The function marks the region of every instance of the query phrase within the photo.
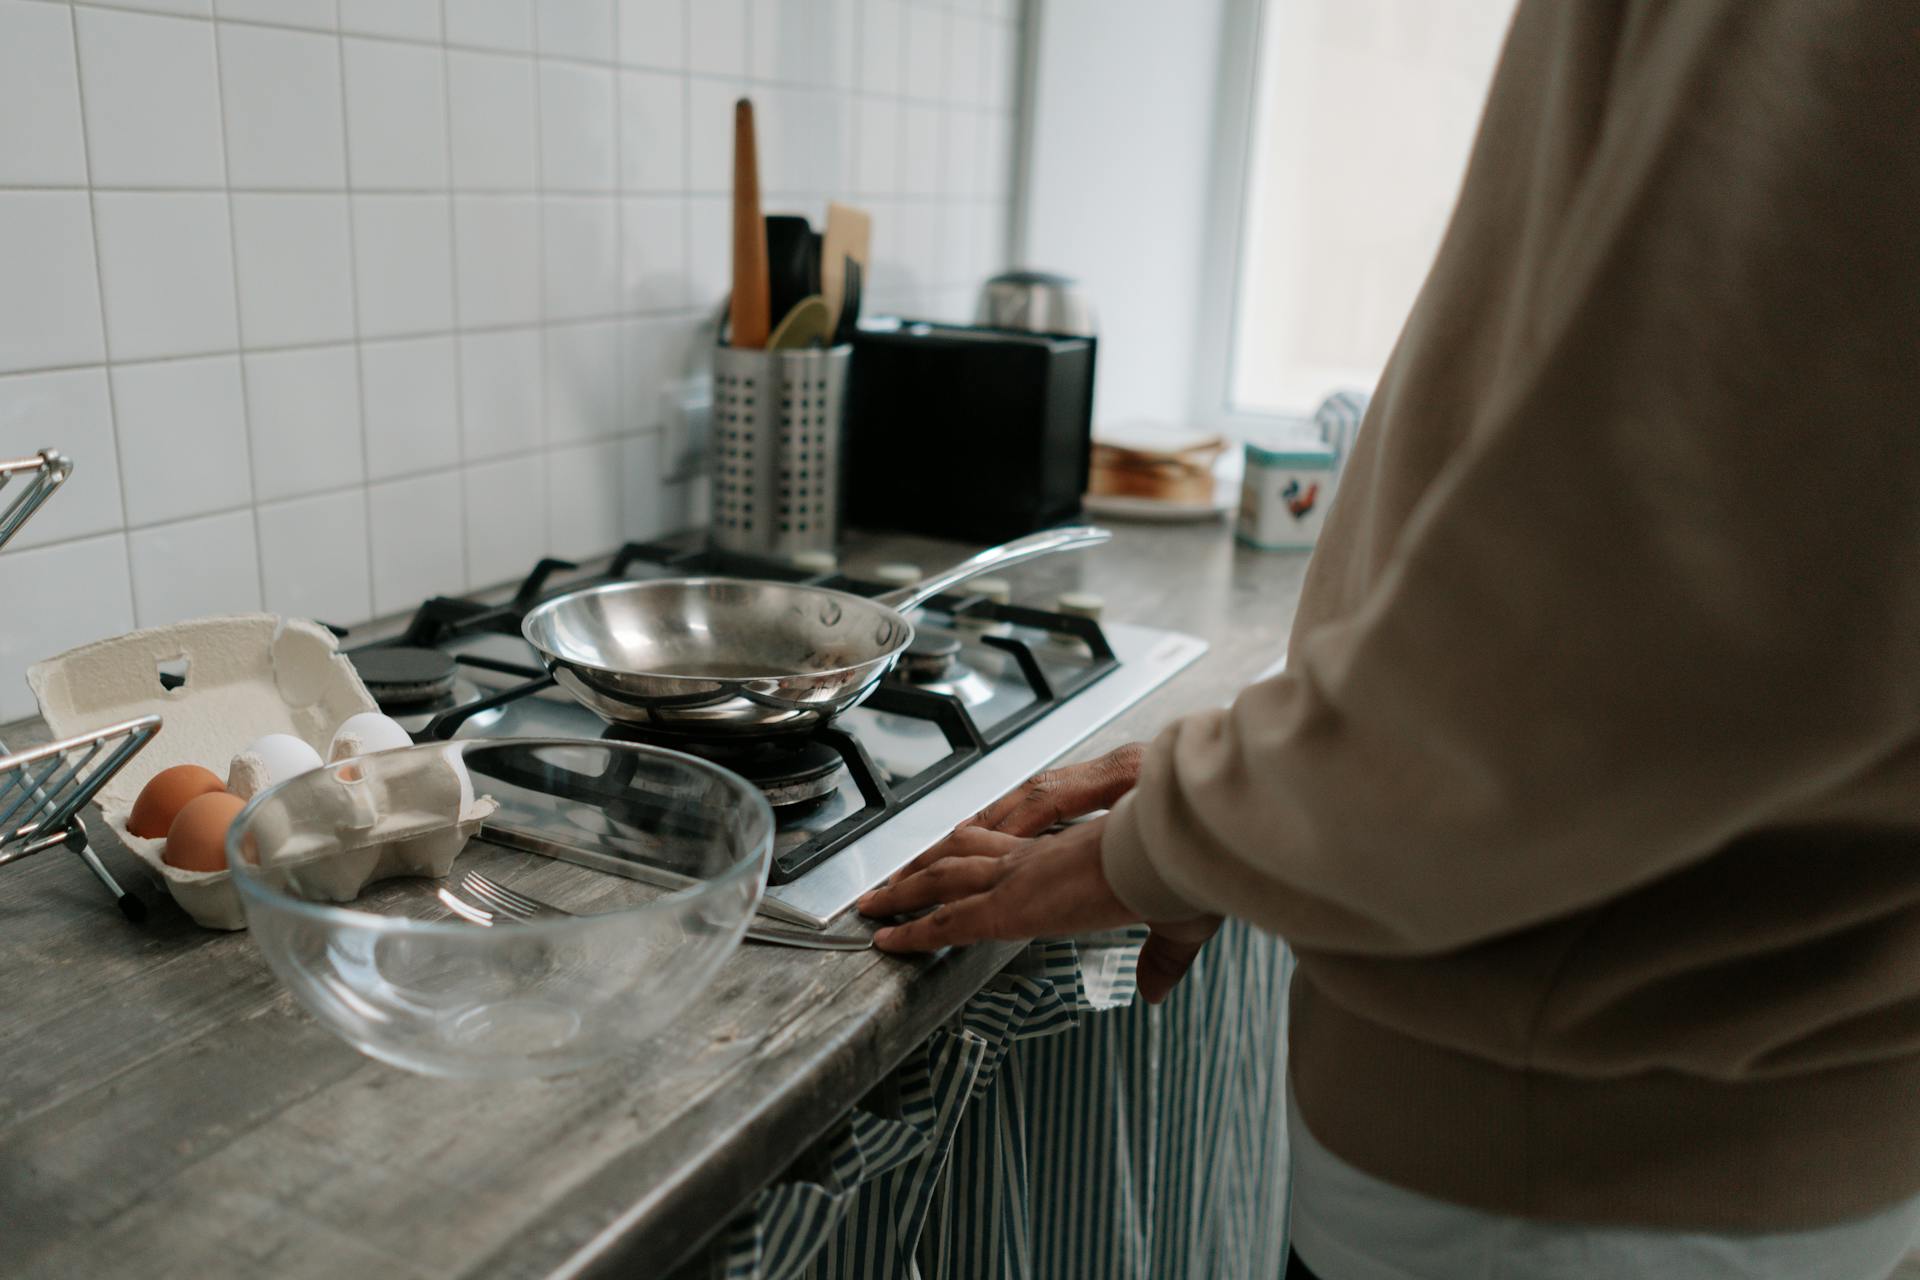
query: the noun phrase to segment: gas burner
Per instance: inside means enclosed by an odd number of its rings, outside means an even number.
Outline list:
[[[952,670],[962,649],[962,642],[958,636],[948,631],[927,627],[918,627],[911,643],[902,655],[900,666],[901,673],[914,684],[924,685],[942,679]]]
[[[452,655],[432,649],[390,646],[358,650],[349,656],[362,681],[383,711],[416,710],[433,703],[447,700],[453,691],[456,664]]]
[[[393,703],[376,694],[376,701],[386,713],[410,733],[417,736],[429,726],[438,715],[475,702],[486,696],[490,692],[463,674],[456,674],[446,692],[425,702],[402,704]]]
[[[995,690],[993,682],[959,660],[963,649],[962,639],[953,632],[934,628],[922,627],[917,629],[912,643],[903,654],[899,669],[900,676],[916,688],[957,698],[966,706],[978,706],[992,699]]]
[[[670,745],[700,757],[740,775],[759,788],[776,810],[789,811],[821,801],[837,792],[846,766],[842,754],[831,745],[812,738],[762,739],[736,744],[720,742],[677,739]],[[605,737],[658,743],[660,738],[615,727],[607,730]]]
[[[993,681],[967,665],[956,662],[938,679],[914,682],[915,688],[956,698],[967,707],[979,706],[995,698],[996,687]]]

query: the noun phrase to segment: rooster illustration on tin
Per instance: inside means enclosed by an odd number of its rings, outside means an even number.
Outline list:
[[[1290,512],[1296,520],[1304,519],[1313,509],[1317,500],[1319,489],[1318,482],[1311,483],[1303,490],[1298,479],[1291,479],[1281,493]]]

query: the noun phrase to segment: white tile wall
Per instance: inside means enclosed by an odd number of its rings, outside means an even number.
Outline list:
[[[88,7],[75,12],[88,159],[93,183],[103,186],[219,187],[225,180],[221,143],[220,83],[216,75],[214,27],[210,24]]]
[[[234,246],[242,343],[250,349],[341,341],[354,337],[354,287],[348,199],[345,195],[239,193],[231,196]]]
[[[546,198],[542,205],[545,315],[549,320],[569,320],[608,316],[617,310],[620,295],[619,206],[612,198],[563,196]]]
[[[33,610],[9,610],[7,626],[0,626],[0,671],[7,672],[4,707],[14,716],[31,713],[35,705],[24,681],[24,672],[34,662],[80,644],[127,631],[134,625],[126,535],[118,533],[0,554],[0,599],[36,601]],[[44,607],[57,600],[59,608]]]
[[[618,34],[619,59],[624,65],[678,68],[683,65],[686,45],[687,19],[685,0],[618,0]]]
[[[437,42],[442,34],[441,0],[340,0],[339,11],[340,28],[344,32]]]
[[[93,225],[99,248],[101,287],[109,354],[113,360],[157,358],[235,349],[238,333],[229,196],[216,193],[96,191],[93,197]]]
[[[364,489],[352,488],[333,493],[258,506],[256,516],[262,595],[265,608],[280,614],[327,619],[372,616],[367,495]]]
[[[10,546],[30,547],[117,530],[124,524],[118,459],[116,455],[111,404],[105,370],[91,368],[0,378],[0,457],[17,458],[37,453],[49,431],[72,443],[68,450],[74,456],[91,455],[105,464],[74,472],[58,493],[58,501],[47,504]],[[0,616],[12,612],[0,604]]]
[[[618,435],[620,404],[619,361],[620,322],[600,321],[548,327],[545,336],[547,441],[555,444],[604,439]]]
[[[444,56],[437,47],[386,40],[352,39],[343,40],[348,155],[352,183],[356,190],[441,190],[447,185],[449,166]]]
[[[356,352],[350,345],[251,353],[243,358],[246,409],[249,421],[255,497],[262,502],[356,484],[365,479]]]
[[[359,331],[364,338],[447,331],[453,324],[453,262],[449,231],[452,207],[445,194],[355,194],[353,200],[353,243]]]
[[[64,12],[21,0],[0,2],[0,122],[0,182],[78,186],[86,181],[72,23]]]
[[[947,316],[962,312],[1006,245],[1019,13],[1004,0],[0,0],[0,457],[56,446],[76,457],[75,477],[0,556],[0,721],[33,709],[21,676],[28,663],[101,635],[209,612],[262,608],[350,625],[437,593],[483,588],[521,575],[542,553],[585,557],[674,529],[691,516],[692,485],[662,476],[663,398],[701,365],[695,333],[725,292],[733,99],[745,92],[760,106],[762,179],[770,210],[821,214],[826,198],[858,198],[876,217],[870,308]]]
[[[458,319],[464,327],[478,327],[534,323],[540,319],[541,293],[540,206],[537,196],[476,195],[455,197],[453,226],[457,263]]]
[[[614,0],[539,0],[536,12],[537,45],[542,54],[605,62],[612,58],[615,45]]]
[[[461,460],[455,340],[450,334],[430,337],[363,344],[361,353],[368,475],[373,481],[456,467]]]
[[[224,113],[229,180],[235,188],[292,188],[340,190],[346,173],[339,38],[318,33],[219,23],[220,85]]]
[[[375,612],[390,613],[413,607],[428,596],[454,590],[465,578],[461,479],[456,471],[446,471],[371,485],[368,492],[372,587]]]
[[[615,134],[617,116],[614,107],[614,72],[609,68],[554,62],[542,66],[539,84],[542,184],[547,190],[564,191],[613,192],[617,185]]]
[[[529,59],[456,50],[447,53],[452,175],[455,187],[464,190],[533,190],[537,177],[537,116],[534,65]]]
[[[89,231],[88,199],[84,193],[61,191],[0,191],[0,300],[0,372],[100,361],[104,353],[99,289],[95,269],[95,245]]]
[[[111,375],[127,523],[133,527],[248,505],[252,502],[251,455],[239,357],[227,356],[115,365]],[[77,483],[90,465],[76,445],[71,454],[78,460],[70,483]]]
[[[462,406],[462,457],[476,461],[535,451],[542,442],[543,372],[540,330],[534,327],[463,334],[459,339],[460,395]]]
[[[261,586],[252,512],[244,510],[133,530],[128,535],[136,623],[143,627],[223,613],[258,611],[261,606]]]
[[[611,440],[602,443],[554,449],[548,459],[549,546],[556,555],[576,559],[590,556],[619,543],[621,484],[619,469],[619,441]]]
[[[531,0],[447,0],[445,7],[446,35],[449,43],[496,49],[526,51],[533,47],[533,17]]]

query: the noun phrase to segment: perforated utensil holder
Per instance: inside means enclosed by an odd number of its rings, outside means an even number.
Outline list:
[[[783,557],[835,549],[839,533],[842,447],[845,417],[845,390],[853,348],[846,344],[832,349],[762,350],[715,347],[713,403],[711,543],[724,551]]]

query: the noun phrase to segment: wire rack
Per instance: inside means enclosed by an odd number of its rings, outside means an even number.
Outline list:
[[[49,449],[29,457],[10,460],[0,459],[0,499],[6,503],[0,507],[0,548],[4,546],[38,509],[66,481],[72,470],[72,461],[57,451]],[[5,496],[5,490],[20,476],[30,476],[9,501]]]
[[[149,715],[0,757],[0,867],[63,845],[74,852],[111,892],[125,915],[136,921],[145,917],[144,902],[123,890],[88,846],[79,813],[111,778],[147,745],[162,726],[161,716]]]
[[[122,767],[143,749],[161,727],[161,717],[149,715],[13,754],[0,742],[0,867],[60,846],[72,850],[113,895],[123,913],[136,922],[145,917],[145,902],[122,889],[89,846],[78,814]],[[56,450],[46,449],[30,457],[0,460],[0,549],[4,546],[71,475],[73,462]],[[6,491],[18,481],[21,485],[9,498]]]

